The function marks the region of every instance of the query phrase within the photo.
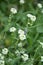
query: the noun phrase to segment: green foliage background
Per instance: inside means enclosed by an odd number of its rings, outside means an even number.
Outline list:
[[[9,50],[9,52],[5,60],[6,61],[6,65],[31,65],[32,62],[33,64],[34,65],[43,65],[43,63],[41,63],[40,58],[41,60],[40,56],[43,55],[43,48],[41,47],[39,42],[38,41],[39,39],[42,43],[43,41],[43,13],[42,15],[41,11],[42,10],[37,7],[37,3],[39,3],[39,2],[43,4],[43,0],[38,0],[40,1],[36,0],[25,0],[25,2],[22,6],[19,2],[19,0],[0,0],[0,51],[1,53],[1,49],[5,47],[7,47]],[[17,28],[17,30],[18,32],[18,28],[19,30],[20,28],[24,30],[28,30],[26,31],[27,33],[27,39],[24,41],[22,41],[23,45],[24,45],[23,48],[18,48],[17,45],[20,41],[18,38],[18,35],[16,31],[16,33],[11,33],[9,32],[9,28],[13,26]],[[14,51],[18,49],[21,50],[22,49],[26,49],[26,53],[30,54],[29,55],[30,60],[28,60],[25,64],[21,59],[21,58],[16,56],[14,52],[16,52]],[[27,14],[30,13],[36,16],[37,18],[37,19],[33,24],[32,26],[28,25],[27,26],[28,19],[26,15]],[[17,7],[18,11],[18,13],[14,15],[11,14],[10,9],[13,7]],[[14,59],[10,62],[8,62],[9,57],[10,58]],[[30,59],[33,58],[34,58],[34,61]]]

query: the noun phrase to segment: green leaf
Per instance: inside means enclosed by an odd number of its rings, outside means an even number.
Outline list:
[[[43,33],[43,24],[42,26],[38,26],[37,28],[37,32],[42,33]]]

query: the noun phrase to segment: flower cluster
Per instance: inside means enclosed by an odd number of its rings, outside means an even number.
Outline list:
[[[25,32],[23,30],[19,29],[18,32],[20,40],[25,40],[26,38]]]
[[[2,54],[6,55],[8,53],[8,49],[7,48],[3,48],[5,49],[2,49]]]
[[[15,8],[11,8],[10,12],[11,11],[14,15],[15,14],[17,13],[17,9]]]
[[[40,3],[37,4],[38,8],[42,8],[42,4]]]
[[[28,59],[28,54],[24,54],[20,57],[22,57],[23,61],[27,61],[29,58]]]
[[[2,49],[2,53],[0,53],[0,65],[5,65],[5,64],[4,57],[5,59],[4,54],[5,56],[8,52],[8,49],[7,48],[3,48],[5,49]]]
[[[42,2],[40,3],[37,2],[37,0],[36,1],[34,4],[34,0],[16,0],[18,1],[14,0],[7,0],[5,1],[0,1],[0,65],[41,65],[42,62],[43,64],[43,6]],[[5,5],[2,5],[3,4]]]
[[[16,55],[21,57],[24,62],[26,62],[29,58],[29,56],[26,52],[25,54],[25,50],[20,50],[22,51],[16,50],[15,53]],[[21,54],[22,54],[22,55],[21,56]]]
[[[4,57],[0,52],[0,65],[5,65]]]
[[[16,28],[15,27],[11,27],[9,31],[11,32],[15,32],[16,30]]]
[[[27,14],[27,17],[30,18],[31,21],[36,21],[36,16],[35,16],[31,14]]]

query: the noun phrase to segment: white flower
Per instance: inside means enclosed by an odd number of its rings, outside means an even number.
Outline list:
[[[25,40],[26,39],[26,35],[22,34],[19,35],[20,40]]]
[[[31,18],[32,16],[32,14],[27,14],[27,17]]]
[[[4,57],[0,52],[0,60],[3,60],[4,58]]]
[[[7,48],[3,48],[5,49],[2,49],[2,52],[5,56],[8,52],[8,49]]]
[[[19,50],[17,50],[16,49],[15,54],[17,54],[18,57],[20,54]]]
[[[20,42],[18,45],[18,47],[22,47],[22,43]]]
[[[9,31],[11,32],[15,32],[16,30],[16,28],[15,27],[11,27]]]
[[[20,4],[24,4],[26,2],[24,0],[20,0]]]
[[[38,8],[42,8],[42,4],[40,3],[37,4]]]
[[[30,58],[28,58],[28,54],[24,54],[20,57],[24,60],[22,61],[26,61]]]
[[[4,60],[0,60],[0,65],[5,65],[5,61]]]
[[[31,21],[36,21],[36,16],[33,16],[29,19],[31,19]]]
[[[18,30],[18,34],[24,34],[24,31],[20,29]]]
[[[23,30],[19,29],[18,32],[20,40],[25,40],[26,38],[25,32]]]
[[[0,52],[0,65],[5,65],[4,62],[4,57]]]
[[[15,8],[11,8],[10,12],[11,11],[14,15],[15,14],[17,13],[17,9]]]
[[[43,56],[41,56],[41,62],[43,62]]]
[[[30,18],[31,21],[36,21],[36,16],[35,16],[31,14],[27,14],[27,17]]]

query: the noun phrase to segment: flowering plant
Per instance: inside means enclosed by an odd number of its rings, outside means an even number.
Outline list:
[[[43,0],[40,1],[36,0],[0,0],[0,65],[43,65]]]

